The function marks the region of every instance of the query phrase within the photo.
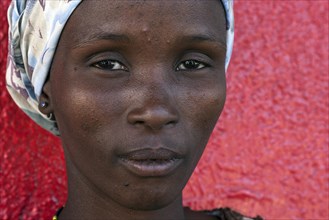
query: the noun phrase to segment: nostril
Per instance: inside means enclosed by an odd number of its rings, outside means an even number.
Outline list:
[[[170,121],[166,123],[165,122],[165,126],[169,127],[173,126],[178,122],[174,120]]]
[[[136,120],[134,124],[139,125],[145,124],[143,123],[145,122],[141,120],[137,120],[137,122]]]

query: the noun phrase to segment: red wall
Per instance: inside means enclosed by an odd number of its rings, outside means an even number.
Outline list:
[[[328,0],[292,0],[288,1],[270,0],[241,0],[235,2],[236,22],[236,37],[234,53],[228,76],[228,97],[224,112],[213,134],[206,151],[193,176],[184,192],[184,204],[196,209],[208,209],[221,206],[229,206],[247,214],[260,214],[267,219],[329,219],[329,172],[328,149],[329,141],[328,38]],[[1,52],[0,57],[1,91],[0,158],[1,164],[0,197],[0,219],[35,219],[50,218],[57,208],[64,203],[66,196],[66,181],[62,150],[60,146],[60,141],[32,123],[11,101],[5,87],[4,81],[6,58],[7,25],[5,19],[5,10],[9,0],[0,0],[0,30]]]

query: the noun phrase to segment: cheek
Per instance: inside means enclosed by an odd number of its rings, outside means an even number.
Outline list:
[[[126,92],[120,92],[121,88],[107,82],[103,79],[90,78],[90,74],[77,70],[71,70],[69,69],[62,72],[54,72],[52,84],[52,96],[54,104],[54,111],[61,135],[62,141],[73,155],[77,155],[74,160],[79,160],[76,158],[81,158],[84,160],[93,160],[98,163],[97,167],[105,166],[104,161],[109,161],[109,158],[113,152],[113,148],[121,141],[124,134],[117,135],[119,130],[122,131],[123,122],[123,115],[130,99]],[[77,76],[78,72],[81,76]]]
[[[96,110],[96,106],[93,99],[87,94],[78,88],[70,88],[68,89],[63,89],[54,96],[54,102],[55,106],[54,111],[61,133],[69,132],[72,134],[77,133],[77,135],[84,136],[83,131],[88,132],[96,128],[99,124],[99,119],[95,116]]]
[[[226,92],[225,79],[222,83],[218,83],[213,85],[210,84],[206,87],[196,89],[196,88],[189,90],[190,92],[184,94],[184,95],[179,103],[180,109],[182,109],[182,115],[184,115],[184,120],[186,124],[185,128],[186,128],[185,132],[190,148],[191,164],[192,162],[191,169],[193,170],[200,158],[202,154],[214,127],[223,109],[226,97]]]
[[[224,81],[223,83],[219,83],[212,86],[212,85],[198,89],[193,89],[185,95],[184,101],[180,103],[183,106],[180,108],[184,110],[182,115],[186,115],[188,117],[185,121],[191,125],[193,129],[198,134],[194,134],[200,136],[200,134],[207,136],[209,136],[219,117],[223,109],[226,97],[226,87]]]
[[[66,157],[68,156],[77,169],[87,178],[91,181],[96,183],[109,182],[106,178],[108,173],[113,173],[112,166],[115,161],[112,160],[114,146],[113,134],[116,134],[117,124],[117,118],[119,118],[123,108],[124,103],[120,102],[121,97],[111,95],[112,93],[105,91],[100,88],[89,85],[85,79],[77,80],[70,82],[70,86],[65,86],[53,87],[53,99],[55,107],[54,109],[60,132],[63,145],[66,150]],[[123,177],[117,177],[118,180]],[[67,80],[62,80],[63,83]]]
[[[54,106],[55,104],[54,112],[59,125],[60,131],[67,132],[74,136],[89,136],[94,135],[103,125],[105,120],[108,125],[114,124],[110,128],[114,126],[116,119],[118,118],[124,107],[124,103],[119,100],[123,99],[120,94],[118,94],[112,91],[110,92],[95,86],[88,85],[88,80],[82,80],[78,81],[74,81],[70,82],[70,86],[58,88],[54,88]]]

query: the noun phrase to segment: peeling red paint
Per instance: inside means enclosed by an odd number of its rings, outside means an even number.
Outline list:
[[[184,191],[184,204],[196,209],[209,209],[222,206],[229,206],[249,215],[259,214],[268,219],[329,219],[329,164],[328,160],[329,130],[329,112],[328,33],[328,13],[329,9],[327,0],[307,1],[289,1],[239,0],[235,2],[236,24],[236,38],[234,51],[228,77],[228,96],[225,110],[212,136],[207,149],[193,176]],[[60,141],[32,123],[12,102],[5,88],[4,78],[7,48],[7,28],[5,11],[9,1],[3,0],[0,4],[0,39],[1,43],[0,64],[1,85],[0,162],[0,219],[49,219],[66,200],[66,180],[63,153],[60,145]]]

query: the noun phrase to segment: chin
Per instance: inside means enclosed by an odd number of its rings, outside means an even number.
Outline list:
[[[159,188],[155,188],[153,185],[153,189],[148,187],[146,187],[143,189],[134,190],[135,193],[130,194],[126,197],[125,201],[121,201],[122,205],[126,206],[126,207],[134,210],[147,211],[158,210],[166,207],[171,204],[175,203],[176,200],[181,203],[181,190],[167,189],[163,190],[159,185]]]
[[[158,210],[166,207],[173,203],[173,201],[177,198],[168,198],[156,196],[150,198],[140,199],[138,199],[140,200],[129,205],[128,208],[135,210],[143,211],[147,211]]]

